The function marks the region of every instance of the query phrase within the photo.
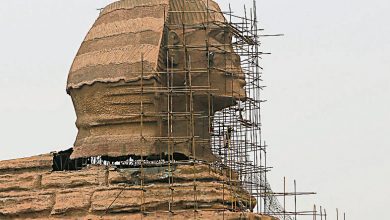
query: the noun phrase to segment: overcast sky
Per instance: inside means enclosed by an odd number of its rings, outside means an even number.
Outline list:
[[[309,209],[315,204],[325,206],[331,216],[327,219],[336,219],[335,207],[347,212],[347,220],[386,219],[390,197],[390,0],[332,0],[324,1],[302,0],[258,0],[258,7],[261,24],[267,34],[285,33],[284,37],[263,39],[263,51],[273,53],[263,58],[265,92],[262,97],[268,100],[263,109],[263,124],[264,136],[269,146],[269,161],[274,168],[271,174],[271,184],[276,191],[282,190],[283,176],[287,178],[288,190],[292,190],[293,180],[297,178],[299,191],[316,191],[318,195],[300,199],[300,208]],[[113,0],[16,0],[3,2],[0,11],[0,160],[22,157],[64,149],[71,147],[76,135],[75,116],[70,97],[65,92],[67,74],[76,53],[85,35],[98,15],[97,8],[103,7]],[[250,5],[251,1],[232,1],[232,7],[235,13],[242,13],[243,3]],[[228,7],[228,0],[218,0],[223,9]]]

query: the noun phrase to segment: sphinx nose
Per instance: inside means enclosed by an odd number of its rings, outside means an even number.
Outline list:
[[[244,80],[245,82],[245,73],[242,67],[240,66],[239,65],[238,69],[237,73],[236,73],[239,80]]]

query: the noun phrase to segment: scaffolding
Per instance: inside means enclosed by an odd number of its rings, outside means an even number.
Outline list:
[[[268,166],[267,155],[267,145],[262,136],[261,112],[263,103],[262,94],[264,87],[262,80],[262,68],[260,64],[261,57],[265,54],[260,49],[261,43],[260,38],[267,35],[261,35],[257,17],[256,1],[254,0],[253,7],[241,16],[235,15],[231,10],[223,12],[226,22],[211,20],[211,14],[220,13],[211,9],[207,0],[206,5],[207,10],[200,12],[206,15],[207,21],[201,24],[165,24],[164,39],[169,39],[169,32],[180,32],[185,37],[189,30],[204,31],[204,44],[192,45],[184,41],[180,45],[166,43],[163,48],[166,66],[158,74],[162,85],[157,87],[143,84],[144,75],[148,74],[143,67],[144,54],[140,54],[142,63],[140,89],[131,91],[142,95],[149,93],[158,93],[162,98],[164,105],[159,112],[152,113],[146,112],[141,97],[140,112],[140,141],[144,142],[154,139],[167,148],[167,156],[162,156],[157,160],[151,161],[142,156],[136,159],[130,158],[118,162],[108,161],[101,157],[83,159],[83,163],[113,165],[120,167],[140,167],[140,180],[139,185],[142,192],[142,199],[141,212],[146,213],[145,202],[145,167],[167,167],[168,185],[171,195],[168,199],[168,213],[176,213],[174,192],[176,185],[176,178],[173,172],[175,166],[181,164],[191,165],[194,171],[193,180],[193,202],[194,220],[197,216],[198,206],[198,183],[195,172],[199,165],[206,165],[219,172],[227,174],[228,179],[221,181],[224,192],[230,192],[234,197],[218,211],[251,212],[276,216],[282,220],[298,219],[298,216],[311,216],[322,220],[327,218],[326,210],[321,207],[318,211],[316,205],[311,211],[297,211],[297,196],[311,195],[316,193],[306,192],[297,192],[295,180],[293,192],[286,192],[286,182],[284,178],[284,191],[279,193],[273,192],[267,178],[268,173],[272,168]],[[215,89],[211,82],[211,77],[214,72],[220,72],[230,79],[220,83],[226,88],[232,88],[230,94],[223,94],[229,97],[234,97],[228,107],[214,113],[214,95]],[[159,137],[145,137],[143,131],[144,116],[161,117],[163,130]],[[217,159],[213,162],[206,162],[197,158],[196,146],[208,146]],[[210,43],[209,33],[215,30],[223,30],[225,37],[232,36],[232,43],[227,44],[226,40],[221,43]],[[187,144],[193,157],[178,160],[174,154],[176,144]],[[207,66],[192,68],[193,58],[193,51],[201,51],[205,53],[204,60]],[[233,192],[239,187],[251,194],[250,204],[242,204],[239,193]],[[185,135],[178,136],[174,130],[174,126],[179,120],[187,125]],[[236,81],[245,78],[245,96],[234,90]],[[175,67],[173,55],[179,52],[183,55],[184,65],[180,68]],[[205,100],[207,107],[201,110],[195,108],[193,100],[200,96]],[[294,211],[286,210],[286,197],[294,197]],[[186,13],[195,13],[184,8],[179,11],[166,10],[168,18],[171,14],[180,13],[184,17]],[[232,61],[235,55],[239,55],[240,74],[237,73]],[[198,135],[195,128],[200,126],[207,127],[209,133],[205,135]],[[194,75],[204,78],[206,83],[201,85],[193,85]],[[213,63],[216,56],[224,62],[224,67],[215,67]],[[175,110],[175,105],[184,100],[184,110]],[[184,76],[184,84],[176,83],[176,76]],[[232,45],[234,51],[229,51]],[[221,198],[224,203],[227,199]],[[249,209],[255,207],[253,211]]]

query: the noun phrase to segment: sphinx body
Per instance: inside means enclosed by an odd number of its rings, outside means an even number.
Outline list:
[[[218,111],[235,104],[237,100],[246,98],[244,88],[245,82],[240,65],[240,57],[233,51],[232,34],[228,27],[219,7],[215,2],[202,0],[187,1],[177,0],[121,0],[104,8],[83,42],[75,58],[68,77],[67,90],[73,101],[77,117],[76,125],[79,131],[74,146],[73,158],[84,158],[98,156],[160,159],[168,155],[176,155],[176,159],[189,158],[211,162],[218,160],[212,153],[210,143],[210,133],[213,115]]]

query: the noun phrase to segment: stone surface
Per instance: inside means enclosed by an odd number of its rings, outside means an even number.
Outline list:
[[[54,203],[54,194],[47,194],[44,192],[41,193],[32,193],[28,195],[12,197],[12,196],[5,198],[0,198],[0,216],[13,217],[13,216],[26,215],[33,214],[34,215],[42,213],[44,214],[51,211]]]
[[[38,169],[41,172],[47,170],[51,170],[52,168],[52,164],[53,158],[52,154],[43,154],[45,155],[41,155],[30,157],[19,159],[0,161],[0,175],[4,172],[11,171],[15,172],[20,171],[24,169],[26,169],[30,171],[34,171],[34,169]]]
[[[24,190],[31,190],[35,188],[39,188],[41,184],[42,173],[38,173],[31,172],[27,173],[17,174],[12,174],[0,175],[0,192],[3,191],[8,191],[15,190],[19,191]]]
[[[91,167],[90,169],[79,171],[74,171],[54,172],[47,174],[42,177],[41,187],[46,189],[49,188],[61,188],[68,189],[78,187],[89,187],[96,186],[105,185],[105,174],[106,170],[101,167]]]
[[[245,212],[256,204],[254,199],[239,186],[229,185],[224,182],[228,177],[225,171],[211,169],[207,164],[184,165],[177,165],[170,167],[118,168],[114,166],[90,165],[78,171],[47,171],[47,164],[42,163],[41,168],[35,163],[24,165],[22,170],[8,169],[14,166],[20,166],[20,161],[30,161],[27,157],[24,159],[8,161],[6,172],[4,170],[0,180],[0,219],[140,219],[141,208],[146,214],[143,219],[167,218],[169,204],[173,212],[172,219],[179,219],[192,218],[195,204],[197,208],[197,215],[199,219],[221,219],[222,213],[217,210],[228,210],[232,208],[232,204],[237,204],[237,208],[242,207],[234,213],[226,211],[225,219],[239,219],[240,215],[248,216],[240,219],[267,219],[259,216],[251,218],[252,214]],[[35,161],[48,159],[47,155],[34,157]],[[30,172],[30,168],[34,168],[34,172]],[[141,187],[142,176],[144,181]],[[169,179],[173,183],[169,185]]]
[[[72,189],[74,190],[70,190],[56,193],[56,197],[55,204],[52,210],[51,214],[54,215],[68,215],[76,211],[83,211],[88,210],[90,206],[91,198],[93,191],[92,189]]]

